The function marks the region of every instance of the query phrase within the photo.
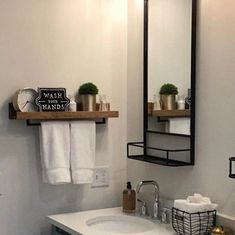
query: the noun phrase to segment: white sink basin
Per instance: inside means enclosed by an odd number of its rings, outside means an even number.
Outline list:
[[[121,206],[118,208],[111,208],[78,212],[48,216],[48,219],[51,224],[57,227],[70,234],[77,235],[141,235],[175,235],[175,234],[170,225],[163,224],[158,221],[154,221],[148,220],[144,218],[130,215],[123,214]]]
[[[136,233],[142,233],[147,232],[153,230],[155,225],[152,222],[142,218],[132,216],[122,215],[117,215],[115,216],[101,216],[92,218],[86,221],[86,224],[93,229],[104,232],[117,233],[121,233],[125,234],[132,233],[138,234]]]

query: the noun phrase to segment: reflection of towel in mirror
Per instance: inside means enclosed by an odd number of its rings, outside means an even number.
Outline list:
[[[96,126],[94,121],[72,121],[71,124],[71,161],[72,179],[74,184],[88,184],[93,182],[93,170],[95,163],[95,135],[96,131],[95,130]]]
[[[190,135],[190,118],[170,118],[169,121],[169,131],[170,133],[174,133],[181,134]]]
[[[43,174],[44,182],[52,184],[62,184],[71,182],[70,163],[70,133],[69,122],[50,121],[46,122],[42,122],[40,130],[40,144],[41,158],[43,170]]]

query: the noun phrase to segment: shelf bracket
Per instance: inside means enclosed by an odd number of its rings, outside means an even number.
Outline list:
[[[96,121],[96,124],[106,124],[106,119],[104,118],[102,118],[101,121]]]
[[[36,123],[30,122],[32,121],[27,119],[26,121],[26,125],[29,126],[40,126],[42,124],[40,123]]]
[[[157,121],[161,123],[162,122],[167,123],[165,122],[169,123],[169,120],[167,119],[160,119],[162,118],[158,116],[157,119]]]

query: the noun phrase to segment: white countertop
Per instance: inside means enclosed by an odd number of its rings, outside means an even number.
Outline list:
[[[123,235],[123,233],[113,233],[100,231],[96,230],[93,228],[88,226],[86,223],[89,219],[99,216],[110,216],[123,215],[122,210],[122,208],[118,207],[120,208],[111,208],[107,209],[93,210],[81,212],[62,214],[48,216],[49,223],[73,235],[112,235],[110,234],[117,235]],[[175,235],[175,234],[173,230],[169,224],[167,225],[163,224],[158,221],[154,221],[155,226],[157,227],[152,230],[147,232],[141,233],[137,233],[139,235]],[[132,233],[128,233],[128,235],[136,235],[136,233]]]

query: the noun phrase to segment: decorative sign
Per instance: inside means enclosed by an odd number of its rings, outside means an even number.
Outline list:
[[[53,112],[64,111],[68,111],[68,106],[70,102],[70,101],[66,96],[66,89],[64,88],[38,88],[38,92],[39,96],[37,97],[35,101],[38,107],[40,112]]]

